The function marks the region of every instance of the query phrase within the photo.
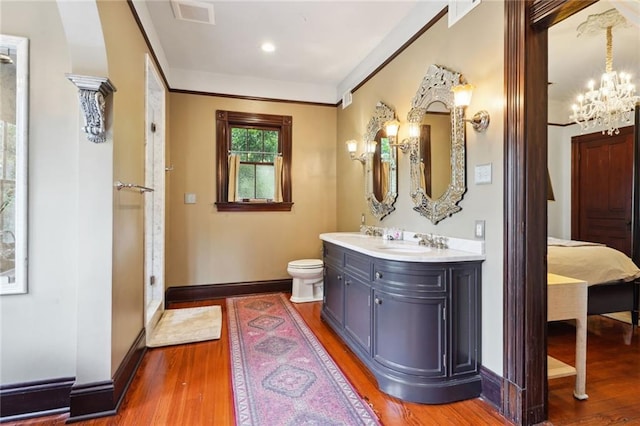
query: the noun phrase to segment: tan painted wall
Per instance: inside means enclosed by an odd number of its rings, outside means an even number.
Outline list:
[[[126,1],[104,1],[98,3],[105,39],[109,69],[109,77],[118,90],[113,95],[113,179],[129,183],[144,184],[145,150],[145,55],[148,50]],[[144,299],[144,195],[134,191],[114,191],[113,242],[112,332],[112,373],[114,373],[143,327]]]
[[[482,363],[501,376],[503,339],[502,330],[503,170],[503,110],[504,100],[503,77],[503,62],[504,6],[502,2],[484,1],[451,28],[447,28],[446,15],[389,64],[353,94],[353,103],[347,108],[338,110],[337,170],[338,176],[337,209],[339,231],[354,231],[358,229],[361,213],[367,212],[367,224],[401,227],[414,232],[431,232],[448,236],[473,239],[474,220],[481,219],[486,221],[486,260],[483,265],[482,318]],[[467,192],[460,204],[463,210],[435,225],[414,211],[409,192],[409,156],[400,154],[399,165],[397,209],[381,222],[376,221],[368,212],[363,193],[363,168],[359,162],[350,161],[344,146],[345,141],[351,139],[362,140],[366,125],[378,101],[382,101],[396,109],[397,116],[404,122],[411,107],[411,101],[430,64],[437,64],[462,73],[468,81],[476,86],[467,116],[485,108],[491,115],[491,123],[486,133],[477,133],[467,124]],[[475,164],[493,163],[493,183],[489,185],[475,185],[473,181]],[[399,141],[408,136],[408,125],[400,128]]]
[[[318,234],[336,230],[336,173],[335,168],[336,146],[336,108],[285,103],[242,100],[218,97],[171,93],[170,99],[171,108],[170,115],[171,162],[175,168],[167,177],[170,182],[167,257],[167,286],[245,282],[289,278],[286,269],[288,262],[295,259],[321,257],[321,245]],[[292,185],[294,205],[291,212],[218,212],[214,206],[216,178],[215,111],[218,109],[235,111],[289,115],[293,117],[292,161]],[[197,204],[183,204],[184,193],[196,193]]]

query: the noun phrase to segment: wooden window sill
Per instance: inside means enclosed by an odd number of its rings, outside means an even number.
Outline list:
[[[262,212],[267,211],[290,211],[294,203],[292,202],[215,202],[218,211],[227,212],[238,212],[247,211],[251,212],[260,211]]]

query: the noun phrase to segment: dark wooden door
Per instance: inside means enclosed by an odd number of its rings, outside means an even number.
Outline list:
[[[586,241],[600,242],[631,256],[632,247],[631,232],[633,176],[633,126],[621,128],[618,135],[609,136],[597,133],[572,137],[572,239]]]

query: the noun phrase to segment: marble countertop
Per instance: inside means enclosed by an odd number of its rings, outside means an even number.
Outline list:
[[[484,242],[448,238],[448,244],[450,248],[444,249],[433,248],[419,245],[416,239],[412,239],[413,233],[405,233],[405,240],[386,240],[381,237],[376,237],[354,232],[320,233],[320,239],[376,258],[390,260],[416,262],[459,262],[484,260]]]

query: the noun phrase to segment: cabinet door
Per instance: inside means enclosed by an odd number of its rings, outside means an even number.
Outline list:
[[[380,291],[374,291],[374,307],[373,356],[376,361],[387,367],[402,372],[427,377],[444,377],[446,373],[445,356],[445,323],[444,319],[445,297],[429,298],[411,298],[388,294]]]
[[[338,269],[331,266],[325,266],[324,286],[323,307],[324,312],[328,314],[337,322],[341,325],[343,324],[344,316],[344,282],[341,270]]]
[[[370,285],[347,274],[345,278],[345,312],[344,323],[345,331],[368,353],[370,353],[371,317],[370,301],[371,299],[371,289]]]
[[[480,281],[479,268],[471,266],[467,267],[463,265],[452,268],[452,296],[450,313],[451,335],[451,346],[450,350],[451,356],[449,364],[452,377],[478,371],[480,363],[480,343],[478,339],[481,332],[481,325],[479,295],[479,287]]]

